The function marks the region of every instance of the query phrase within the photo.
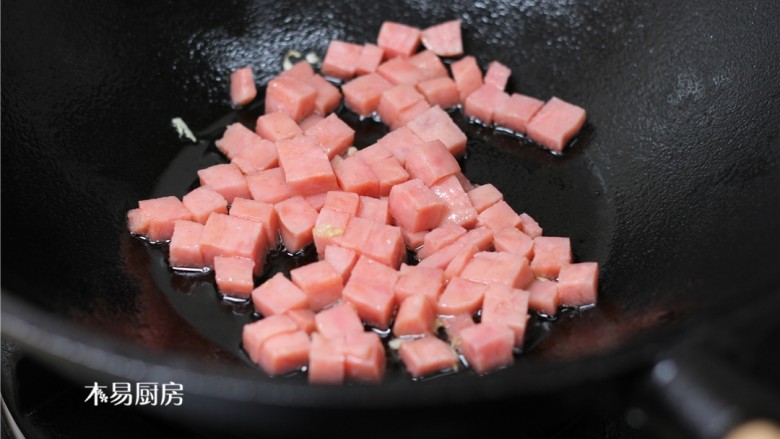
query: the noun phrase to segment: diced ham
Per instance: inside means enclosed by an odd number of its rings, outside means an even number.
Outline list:
[[[245,298],[249,298],[254,287],[253,280],[254,261],[243,257],[227,256],[214,256],[214,270],[216,283],[219,291],[224,295]]]
[[[457,356],[447,343],[435,337],[425,337],[415,340],[405,341],[399,349],[399,355],[407,370],[413,377],[418,378],[440,371],[451,369],[455,366],[458,360]]]
[[[437,140],[433,140],[422,144],[407,155],[407,159],[405,163],[405,167],[411,178],[421,180],[426,186],[430,186],[460,171],[460,167],[456,160],[441,141]]]
[[[170,196],[138,201],[139,207],[129,224],[130,231],[136,233],[142,231],[148,238],[152,242],[169,240],[173,233],[174,225],[177,220],[192,220],[192,214],[177,197]]]
[[[464,190],[464,191],[468,192],[474,189],[475,185],[462,173],[464,172],[459,172],[455,174],[455,175]]]
[[[426,78],[424,73],[417,67],[405,58],[398,57],[385,62],[376,68],[376,72],[393,85],[408,85],[412,87]]]
[[[271,168],[256,174],[246,175],[246,182],[252,199],[266,203],[274,204],[290,198],[292,194],[287,184],[283,170],[280,168]]]
[[[239,168],[234,164],[218,164],[197,171],[201,185],[209,187],[219,193],[227,200],[229,205],[235,197],[249,198],[250,194],[245,177]]]
[[[413,132],[407,127],[402,127],[390,132],[380,139],[379,139],[377,143],[387,150],[403,165],[405,164],[406,157],[411,150],[415,149],[418,145],[424,142]]]
[[[401,227],[402,233],[406,247],[409,249],[414,250],[418,249],[419,247],[423,245],[424,237],[430,230],[424,230],[417,232],[411,232]]]
[[[317,220],[318,214],[306,200],[302,197],[296,196],[275,204],[274,208],[278,217],[282,241],[286,250],[290,253],[296,253],[313,242],[313,229]]]
[[[556,315],[560,303],[560,299],[558,289],[558,283],[554,281],[550,281],[543,278],[538,278],[525,288],[529,293],[529,308],[550,316]]]
[[[289,116],[297,123],[313,113],[315,103],[317,96],[317,90],[312,86],[304,81],[291,76],[279,76],[270,80],[266,89],[265,102],[265,113],[281,112],[285,113]]]
[[[343,234],[334,237],[333,241],[336,245],[353,250],[359,255],[361,255],[364,248],[368,241],[373,225],[373,221],[361,218],[355,216],[350,218],[346,228]]]
[[[500,106],[496,108],[494,116],[494,122],[496,126],[507,128],[517,133],[526,134],[528,125],[531,120],[544,104],[542,101],[525,95],[515,93],[502,102]]]
[[[324,120],[324,116],[320,115],[320,114],[315,113],[307,117],[302,121],[300,122],[299,126],[304,132],[321,121]]]
[[[438,106],[433,106],[425,112],[421,114],[407,124],[408,128],[425,142],[437,140],[441,141],[447,148],[452,155],[457,156],[461,155],[465,150],[467,142],[466,136],[452,120],[448,114]]]
[[[320,75],[316,74],[307,80],[308,84],[315,88],[317,94],[314,103],[314,110],[313,114],[325,116],[335,111],[341,103],[342,97],[341,91],[335,86]],[[301,129],[305,129],[302,125]]]
[[[315,312],[319,311],[340,299],[343,286],[343,281],[339,273],[326,261],[318,261],[290,270],[291,281],[302,290],[308,297],[309,307]]]
[[[356,64],[355,73],[358,75],[363,75],[375,72],[377,67],[380,65],[384,57],[384,49],[373,44],[368,43],[363,45],[360,55]]]
[[[320,122],[305,131],[306,136],[311,136],[317,139],[319,143],[330,159],[342,153],[353,143],[355,135],[355,131],[335,114],[331,114]]]
[[[390,212],[396,223],[408,231],[415,232],[431,229],[439,224],[444,207],[444,202],[419,179],[414,179],[392,187],[389,196],[389,206]]]
[[[594,262],[582,262],[561,266],[558,276],[558,291],[561,304],[572,306],[581,306],[596,303],[597,299],[598,281],[598,263]]]
[[[413,85],[397,85],[392,88],[387,90],[382,94],[377,109],[377,113],[384,124],[393,127],[401,112],[411,107],[415,104],[426,99],[418,92]]]
[[[478,252],[463,270],[460,276],[465,279],[488,284],[497,283],[509,286],[515,288],[522,288],[528,285],[534,279],[534,274],[531,270],[527,259],[521,256],[509,253],[501,252]]]
[[[381,199],[370,197],[360,196],[360,203],[358,211],[355,216],[366,219],[381,224],[390,224],[391,220],[388,203],[388,199]]]
[[[346,106],[356,113],[361,116],[368,116],[376,110],[383,92],[394,86],[383,77],[377,73],[371,73],[366,75],[358,77],[348,82],[342,86],[342,91]]]
[[[247,67],[237,69],[230,74],[230,90],[231,102],[238,107],[244,106],[251,102],[257,95],[257,91],[254,80],[252,69]]]
[[[416,294],[406,298],[401,302],[393,324],[393,333],[397,336],[422,335],[432,335],[435,328],[436,313],[431,301],[425,294]]]
[[[409,174],[401,164],[393,155],[369,164],[372,171],[379,181],[379,196],[388,196],[392,187],[406,181],[410,178]]]
[[[344,283],[346,283],[358,258],[358,254],[353,250],[341,247],[337,245],[329,245],[325,247],[324,256],[324,260],[328,262],[340,275]]]
[[[513,210],[509,204],[502,200],[483,210],[478,216],[478,225],[488,227],[496,233],[507,227],[518,227],[521,223],[519,215]]]
[[[312,334],[316,329],[315,313],[309,309],[291,309],[284,314],[286,315],[295,322],[299,329],[303,330],[308,334]]]
[[[493,233],[488,227],[479,227],[469,231],[453,243],[431,254],[421,261],[419,265],[444,269],[448,266],[453,259],[460,253],[462,249],[471,245],[477,247],[481,252],[487,249],[492,245],[493,239]]]
[[[280,314],[266,317],[260,320],[244,325],[242,332],[242,346],[253,362],[258,363],[260,357],[260,353],[264,345],[268,340],[277,335],[287,333],[291,333],[299,330],[298,326],[289,316]]]
[[[469,280],[460,277],[456,277],[451,279],[440,296],[437,302],[437,314],[452,315],[464,313],[473,314],[481,307],[484,293],[488,286],[482,283]]]
[[[474,56],[469,55],[451,64],[450,67],[453,78],[457,85],[461,103],[465,103],[469,95],[481,87],[483,83],[482,73]]]
[[[421,38],[421,31],[416,28],[395,22],[387,21],[382,24],[377,39],[377,45],[384,49],[386,58],[400,57],[408,57],[415,53],[419,46]]]
[[[479,252],[479,248],[476,245],[470,244],[462,247],[451,259],[444,270],[445,279],[448,281],[455,277],[459,277],[465,268],[471,261],[474,255]]]
[[[340,384],[344,381],[345,373],[345,360],[341,340],[335,340],[327,338],[318,333],[313,333],[311,336],[311,342],[309,354],[308,375],[308,381],[313,384]]]
[[[514,362],[513,351],[515,339],[515,333],[508,327],[503,325],[480,323],[460,331],[460,349],[471,368],[477,373],[482,374],[504,366],[510,365]]]
[[[309,308],[308,296],[281,273],[278,273],[267,280],[252,291],[251,295],[254,306],[261,314],[267,318],[274,315],[283,314],[293,309],[302,309]]]
[[[354,193],[365,196],[377,197],[379,194],[379,180],[365,161],[356,154],[345,159],[335,158],[333,162],[332,167],[337,179],[338,184],[341,190]]]
[[[255,135],[256,140],[241,150],[231,161],[246,175],[254,174],[273,167],[277,166],[278,158],[275,145],[271,142]]]
[[[355,155],[365,162],[366,164],[370,165],[375,162],[388,158],[392,157],[393,155],[389,150],[379,143],[375,143],[357,151]]]
[[[466,234],[467,230],[459,225],[448,223],[434,229],[425,235],[422,248],[417,253],[418,259],[424,259],[429,255],[454,242],[459,238]]]
[[[315,75],[315,73],[311,65],[307,60],[301,60],[296,63],[288,69],[281,72],[278,76],[290,76],[305,81]]]
[[[398,275],[395,270],[383,264],[366,257],[362,256],[353,269],[349,280],[345,286],[342,295],[344,300],[354,305],[359,316],[365,322],[380,329],[387,329],[393,314],[395,302],[393,291]]]
[[[424,99],[417,102],[410,107],[400,112],[393,123],[390,125],[390,129],[395,130],[405,126],[407,124],[430,109],[430,105]]]
[[[267,113],[258,117],[255,130],[259,136],[272,142],[278,142],[279,140],[290,139],[304,133],[296,122],[287,113],[276,111],[278,112]]]
[[[364,331],[363,325],[353,305],[347,302],[343,302],[319,312],[315,316],[317,331],[325,337],[332,339],[346,336],[350,334],[358,334]]]
[[[520,214],[521,228],[524,233],[533,238],[536,238],[542,235],[543,230],[537,222],[530,216],[526,213]]]
[[[429,50],[440,56],[449,57],[459,56],[463,54],[463,48],[461,30],[461,19],[444,22],[430,27],[422,31],[421,38],[423,45]]]
[[[432,106],[438,106],[442,108],[452,108],[458,104],[460,98],[458,89],[456,84],[452,78],[447,76],[443,77],[438,77],[420,82],[415,86],[418,90],[425,98],[428,103]]]
[[[493,184],[483,184],[467,192],[470,200],[478,213],[482,213],[484,210],[498,202],[503,200],[503,195]]]
[[[254,274],[258,275],[262,272],[268,248],[268,243],[264,224],[259,222],[222,214],[214,213],[206,221],[201,238],[200,247],[206,266],[213,267],[215,256],[234,256],[246,258],[254,261]]]
[[[224,154],[228,159],[232,160],[238,153],[249,145],[260,140],[258,135],[240,123],[234,123],[227,126],[221,138],[216,140],[215,144],[218,150]]]
[[[445,285],[444,272],[440,269],[427,267],[402,265],[400,274],[394,288],[394,294],[396,298],[396,303],[400,304],[407,298],[417,294],[423,294],[434,305],[437,301]]]
[[[497,252],[505,252],[519,255],[524,257],[530,261],[533,257],[534,239],[514,227],[507,227],[502,229],[494,234],[494,245]]]
[[[515,347],[521,348],[523,345],[528,315],[529,293],[523,290],[517,289],[504,285],[494,283],[490,285],[484,294],[481,317],[481,322],[487,324],[498,324],[508,326],[514,333],[514,343]]]
[[[382,263],[395,269],[399,267],[401,262],[406,255],[406,251],[400,227],[383,224],[385,223],[374,222],[370,232],[370,238],[362,250],[362,254],[374,260]]]
[[[338,189],[338,183],[327,155],[322,149],[316,138],[311,136],[299,136],[292,139],[282,140],[276,143],[280,167],[284,172],[287,185],[292,193],[300,195],[312,195]]]
[[[473,227],[477,222],[477,212],[474,208],[468,196],[455,175],[451,175],[438,181],[430,187],[445,204],[441,219],[441,224],[453,224],[468,228]]]
[[[408,62],[418,68],[423,74],[422,80],[426,80],[434,78],[445,77],[449,77],[448,73],[446,68],[438,56],[433,52],[429,50],[424,50],[408,58]]]
[[[260,355],[258,363],[265,372],[272,376],[280,375],[294,371],[301,368],[307,364],[309,359],[310,341],[308,334],[305,331],[299,330],[292,332],[288,332],[276,335],[266,341],[260,351]]]
[[[347,213],[351,215],[356,215],[360,205],[360,196],[356,193],[341,191],[329,191],[326,195],[324,207],[326,207],[338,211]]]
[[[557,277],[562,266],[572,263],[572,254],[570,238],[566,237],[549,237],[541,236],[534,239],[534,257],[531,262],[530,266],[535,276],[553,279]]]
[[[439,320],[444,328],[451,346],[456,349],[459,349],[460,345],[460,332],[464,329],[471,327],[475,325],[472,315],[467,313],[459,313],[461,314],[439,316]]]
[[[509,99],[508,95],[502,91],[491,85],[486,84],[469,94],[465,101],[463,109],[466,115],[477,120],[482,123],[489,126],[493,124],[494,113],[496,109],[501,107],[505,100]]]
[[[214,190],[207,186],[201,186],[191,191],[182,198],[182,203],[192,215],[193,221],[204,224],[212,212],[227,214],[227,202],[224,197]]]
[[[200,248],[200,242],[204,227],[203,224],[185,220],[177,220],[174,224],[174,228],[169,247],[169,263],[172,268],[203,268],[205,265]]]
[[[536,142],[557,153],[561,153],[571,138],[579,132],[586,120],[586,113],[584,109],[555,97],[553,97],[534,115],[527,127],[528,136]]]
[[[322,63],[321,71],[326,75],[342,79],[349,79],[353,77],[363,48],[361,45],[337,40],[331,40]]]
[[[492,61],[488,66],[487,70],[484,77],[484,84],[492,86],[499,90],[503,91],[506,87],[508,80],[511,75],[511,69],[497,61]]]
[[[385,351],[378,334],[371,332],[364,332],[357,334],[349,334],[343,338],[343,350],[345,358],[345,378],[349,380],[354,380],[366,382],[377,383],[381,381],[384,374],[386,363]]]
[[[304,196],[304,199],[311,205],[314,210],[318,212],[324,207],[325,201],[327,194],[327,192],[317,194]]]

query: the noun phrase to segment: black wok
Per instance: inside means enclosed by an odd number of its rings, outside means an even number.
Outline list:
[[[446,433],[475,425],[468,411],[479,405],[502,415],[525,409],[581,407],[605,389],[623,386],[623,379],[646,370],[671,347],[695,333],[710,331],[739,310],[777,306],[780,266],[780,4],[770,0],[747,4],[724,1],[636,3],[616,1],[466,2],[154,2],[143,6],[130,2],[52,2],[27,0],[2,3],[2,243],[3,337],[83,383],[122,381],[181,382],[185,388],[185,405],[156,412],[213,426],[295,432],[349,418],[352,426],[384,426],[389,434],[403,430],[388,413],[407,415],[425,408],[427,420],[447,421]],[[571,236],[576,259],[599,261],[602,272],[598,307],[550,323],[536,322],[532,332],[537,343],[511,367],[482,377],[466,372],[415,383],[396,367],[380,385],[309,386],[303,376],[270,378],[247,363],[239,348],[241,325],[251,319],[248,309],[220,302],[208,278],[170,274],[163,251],[128,236],[124,214],[141,198],[185,194],[195,181],[195,169],[222,160],[212,145],[226,123],[237,120],[250,124],[262,108],[233,111],[228,102],[227,77],[234,68],[251,65],[260,85],[279,72],[283,55],[290,49],[323,53],[329,40],[372,41],[384,19],[422,26],[462,17],[465,49],[484,65],[496,58],[514,70],[509,89],[545,99],[555,95],[588,109],[587,126],[563,157],[554,157],[525,141],[472,125],[455,113],[454,118],[470,135],[464,171],[473,182],[495,184],[514,208],[534,215],[549,235]],[[197,144],[178,137],[170,123],[179,116],[196,132]],[[373,125],[356,143],[363,147],[382,131]],[[286,270],[303,261],[275,260],[276,269]]]

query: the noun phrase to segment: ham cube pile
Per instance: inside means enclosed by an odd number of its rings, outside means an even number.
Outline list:
[[[386,349],[396,349],[406,370],[414,379],[457,369],[462,362],[480,375],[512,364],[523,345],[530,310],[552,317],[564,306],[577,307],[597,302],[598,264],[593,262],[574,262],[569,237],[543,236],[543,229],[528,213],[514,211],[494,185],[468,182],[456,158],[465,152],[467,137],[444,110],[460,104],[470,118],[523,133],[553,151],[560,152],[586,120],[584,110],[554,97],[546,103],[523,95],[503,92],[512,71],[498,62],[491,62],[484,76],[474,57],[463,54],[459,19],[422,30],[395,22],[383,23],[375,45],[332,40],[318,72],[304,60],[269,81],[265,95],[265,110],[252,129],[238,123],[230,124],[215,144],[226,162],[196,171],[200,185],[180,199],[172,196],[140,201],[127,215],[129,232],[155,243],[168,243],[170,266],[175,270],[213,271],[217,290],[225,296],[250,301],[261,318],[243,327],[242,346],[249,358],[272,377],[306,369],[310,383],[336,384],[348,381],[380,382],[391,359]],[[356,150],[354,130],[333,112],[341,105],[362,116],[376,115],[391,131],[374,144]],[[289,275],[265,271],[267,254],[281,244],[288,254],[316,250],[318,261],[290,270]],[[237,107],[251,102],[257,94],[249,67],[232,74],[230,96]],[[462,57],[447,68],[439,56]],[[341,80],[336,86],[324,76]]]

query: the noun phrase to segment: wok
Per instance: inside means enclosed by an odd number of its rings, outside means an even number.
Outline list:
[[[2,244],[3,338],[82,383],[124,381],[176,382],[184,385],[186,402],[180,407],[156,407],[155,413],[223,428],[271,432],[293,432],[336,423],[375,430],[380,421],[387,435],[403,431],[393,416],[424,412],[427,421],[442,421],[435,432],[470,432],[474,407],[491,409],[483,420],[553,409],[565,416],[649,369],[673,347],[697,334],[711,335],[731,315],[776,307],[780,288],[780,137],[780,5],[776,2],[657,2],[638,4],[620,1],[278,2],[85,2],[25,0],[2,2]],[[261,110],[259,103],[239,112],[229,107],[227,77],[233,69],[249,64],[261,85],[280,71],[282,58],[289,49],[324,53],[329,40],[372,41],[385,19],[422,27],[462,17],[465,49],[484,66],[495,58],[513,69],[509,89],[544,99],[557,96],[588,109],[587,125],[563,157],[554,157],[526,141],[467,123],[458,113],[452,116],[469,134],[468,157],[461,164],[471,181],[495,184],[514,208],[536,217],[548,235],[571,236],[575,259],[601,264],[599,306],[549,322],[536,321],[531,330],[532,347],[510,367],[481,377],[466,371],[416,383],[395,367],[380,385],[310,386],[302,376],[270,378],[247,362],[239,347],[241,325],[251,319],[250,310],[220,301],[208,277],[174,275],[166,268],[164,251],[128,236],[125,214],[140,199],[186,193],[196,181],[195,170],[222,160],[212,144],[227,123],[237,120],[250,125]],[[383,132],[379,127],[351,119],[361,129],[356,144],[363,147]],[[196,134],[196,144],[178,136],[170,123],[180,116]],[[283,271],[304,261],[280,258],[271,264]]]

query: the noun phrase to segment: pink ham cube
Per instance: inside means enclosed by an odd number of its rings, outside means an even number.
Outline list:
[[[265,113],[282,112],[288,115],[297,123],[313,113],[315,103],[317,96],[317,90],[307,82],[291,76],[279,76],[269,81],[266,89],[265,104]]]
[[[470,200],[478,213],[482,213],[484,210],[498,202],[503,200],[503,195],[493,184],[483,184],[467,192]]]
[[[303,132],[295,121],[286,113],[277,111],[272,113],[267,113],[258,117],[255,130],[259,136],[272,142],[276,142],[280,140],[289,139],[303,134]]]
[[[230,93],[232,105],[239,107],[244,106],[251,102],[257,95],[257,90],[254,81],[252,69],[248,67],[244,67],[233,71],[230,76]]]
[[[341,103],[342,97],[341,91],[335,86],[319,75],[315,74],[307,80],[308,84],[315,88],[317,94],[314,103],[314,115],[320,115],[324,116],[329,114],[336,110]],[[302,125],[300,129],[305,129]]]
[[[461,19],[444,22],[430,27],[422,31],[421,40],[425,48],[440,56],[449,57],[459,56],[463,54],[463,50],[461,30]]]
[[[391,224],[391,217],[389,211],[389,204],[387,199],[381,199],[370,197],[360,196],[360,203],[358,211],[355,216],[360,218],[367,219],[373,222],[381,224]]]
[[[488,249],[493,244],[493,233],[488,227],[479,227],[469,231],[453,243],[431,254],[421,261],[419,265],[438,268],[445,269],[450,263],[464,248],[472,245],[476,247],[481,251]]]
[[[346,336],[350,334],[358,334],[364,331],[363,325],[354,307],[349,302],[343,302],[339,304],[321,311],[315,315],[315,320],[318,332],[326,338],[333,339]]]
[[[379,194],[379,181],[377,177],[366,162],[356,154],[345,159],[335,158],[332,163],[332,168],[336,177],[339,186],[343,191],[350,192],[365,196],[377,197]]]
[[[440,296],[437,303],[437,314],[452,315],[464,313],[473,314],[478,311],[482,304],[484,292],[487,290],[488,286],[482,283],[469,280],[460,277],[456,277],[451,279]]]
[[[373,44],[367,43],[362,46],[362,49],[356,65],[355,72],[358,75],[363,75],[375,72],[377,67],[380,65],[384,57],[384,49]]]
[[[417,147],[418,145],[423,143],[423,141],[407,127],[402,127],[388,133],[376,142],[388,151],[403,165],[409,152]]]
[[[439,316],[439,320],[444,328],[451,345],[454,349],[459,349],[460,345],[460,332],[464,329],[474,326],[475,323],[471,314],[462,313],[460,314]]]
[[[283,170],[288,187],[292,193],[300,195],[314,195],[338,189],[338,183],[326,153],[322,149],[317,139],[311,136],[298,136],[291,139],[281,140],[276,143],[280,167]]]
[[[470,228],[476,225],[478,214],[455,174],[442,179],[430,187],[445,204],[441,219],[441,224],[455,224],[466,228]]]
[[[382,223],[374,222],[371,228],[370,236],[362,250],[362,254],[372,259],[395,269],[399,267],[401,262],[406,255],[406,251],[400,227],[388,225]]]
[[[495,234],[507,227],[518,227],[521,223],[519,216],[509,204],[502,200],[483,210],[478,216],[478,225],[489,227]]]
[[[457,356],[447,343],[442,340],[435,337],[424,337],[416,340],[405,341],[399,349],[399,354],[403,362],[406,369],[413,377],[418,378],[442,371],[454,368],[458,360]]]
[[[310,341],[308,334],[305,331],[299,330],[292,332],[288,332],[276,335],[266,341],[260,351],[260,356],[258,360],[259,366],[267,373],[272,376],[280,375],[300,369],[307,364],[309,359]]]
[[[302,309],[309,308],[308,296],[281,273],[277,273],[252,291],[251,296],[255,309],[259,311],[263,316],[267,317],[285,313],[293,309]]]
[[[326,247],[335,242],[337,237],[343,235],[346,230],[348,224],[351,217],[349,213],[341,211],[335,210],[329,207],[323,207],[318,214],[314,227],[312,231],[313,239],[319,255],[323,255]]]
[[[249,145],[262,139],[251,130],[239,123],[233,123],[228,125],[221,138],[216,140],[215,144],[218,150],[224,154],[228,159],[232,160],[238,153]]]
[[[392,187],[389,196],[389,210],[396,223],[408,231],[415,232],[432,229],[439,224],[444,207],[444,202],[419,179],[414,179]]]
[[[282,241],[287,252],[292,253],[296,253],[313,242],[313,229],[317,220],[318,213],[303,197],[297,196],[278,203],[274,206],[279,222]]]
[[[419,101],[410,107],[400,112],[394,122],[390,126],[390,130],[395,130],[403,127],[411,121],[415,119],[430,109],[430,105],[424,99]]]
[[[260,353],[265,343],[274,336],[285,333],[295,332],[299,330],[298,326],[289,316],[280,314],[266,317],[260,320],[244,325],[242,332],[242,346],[253,362],[258,363],[260,357]]]
[[[405,244],[408,249],[415,250],[423,245],[424,237],[430,230],[425,230],[417,232],[410,232],[402,227],[401,229]]]
[[[460,274],[462,278],[487,284],[497,283],[509,286],[515,288],[522,288],[530,284],[534,277],[534,273],[531,271],[528,260],[522,256],[503,252],[478,252]]]
[[[204,225],[192,221],[182,220],[177,220],[174,224],[174,229],[169,248],[169,263],[172,268],[177,269],[202,269],[205,265],[200,248],[200,243]]]
[[[462,236],[466,234],[467,230],[464,228],[456,224],[445,224],[440,227],[435,228],[425,235],[423,242],[423,246],[417,253],[418,259],[424,259],[431,254],[452,243]]]
[[[560,154],[568,142],[580,131],[586,120],[586,113],[584,109],[555,97],[553,97],[534,115],[527,127],[528,136],[533,140],[554,152]]]
[[[450,65],[453,78],[457,85],[461,103],[465,103],[469,95],[481,87],[483,83],[482,73],[474,56],[468,55]]]
[[[134,214],[134,221],[131,221],[129,225],[131,230],[144,231],[149,240],[153,242],[163,241],[171,239],[173,232],[176,220],[192,220],[192,214],[178,198],[171,196],[139,201],[139,208]],[[138,226],[139,221],[144,226]]]
[[[250,194],[245,177],[238,166],[234,164],[218,164],[197,171],[201,185],[209,187],[219,193],[227,200],[229,205],[235,197],[249,198]]]
[[[381,329],[387,329],[393,314],[395,302],[393,291],[398,275],[395,270],[381,263],[366,257],[362,256],[353,269],[349,280],[345,286],[342,293],[343,299],[353,305],[361,319],[368,324]]]
[[[598,264],[595,262],[584,262],[561,266],[558,278],[558,290],[560,298],[560,302],[565,305],[574,306],[582,306],[596,303],[597,299],[598,281]]]
[[[445,109],[455,107],[459,102],[459,92],[456,84],[452,78],[445,76],[426,80],[421,82],[416,85],[417,90],[423,95],[428,103],[432,106],[438,106]]]
[[[301,289],[308,297],[310,309],[317,312],[340,299],[343,286],[343,281],[339,273],[326,261],[318,261],[294,269],[289,272],[293,283]]]
[[[254,261],[254,274],[258,275],[262,272],[268,248],[267,237],[263,223],[217,213],[213,213],[206,222],[201,238],[200,247],[206,266],[213,267],[215,256],[234,256],[246,258]]]
[[[382,24],[377,39],[377,45],[384,49],[386,58],[400,57],[408,57],[415,53],[419,46],[421,38],[421,31],[416,28],[395,22],[387,21]]]
[[[375,71],[392,85],[406,85],[413,86],[425,79],[425,73],[405,58],[397,57],[383,63]]]
[[[226,296],[233,296],[243,298],[249,298],[254,287],[253,280],[254,261],[243,257],[227,256],[215,256],[214,261],[214,270],[216,282],[219,291]]]
[[[469,94],[464,103],[464,113],[468,116],[477,120],[483,124],[488,126],[492,125],[495,110],[503,105],[503,102],[510,98],[507,94],[491,85],[486,84]]]
[[[437,301],[445,285],[444,273],[442,269],[418,266],[420,265],[412,266],[403,265],[399,276],[394,288],[394,293],[396,298],[396,302],[400,304],[407,298],[417,294],[422,294],[434,305]]]
[[[488,66],[487,70],[484,77],[484,84],[492,86],[499,90],[503,91],[506,87],[508,80],[511,75],[511,69],[497,61],[492,61]]]
[[[308,334],[312,334],[316,329],[315,313],[309,309],[293,309],[288,311],[284,314],[295,322],[299,329],[303,330]]]
[[[230,208],[229,215],[263,223],[269,247],[275,247],[279,239],[279,233],[278,218],[272,204],[262,202],[255,200],[240,198],[235,198]]]
[[[351,79],[355,74],[356,67],[363,49],[362,45],[331,39],[323,61],[321,70],[323,74],[341,79]]]
[[[407,155],[407,159],[405,163],[405,167],[411,178],[421,180],[425,185],[429,187],[445,178],[453,175],[460,171],[460,167],[457,161],[440,140],[433,140],[422,144]]]
[[[448,281],[455,277],[460,277],[464,269],[472,260],[474,255],[479,252],[479,249],[476,245],[470,244],[462,247],[451,259],[444,270],[445,279]]]
[[[401,112],[411,107],[420,101],[424,101],[424,97],[418,92],[413,85],[398,85],[385,91],[382,95],[377,109],[377,113],[384,124],[390,126],[394,126],[395,122],[399,116]]]
[[[441,141],[453,156],[458,156],[465,152],[467,141],[466,135],[460,129],[452,120],[448,114],[438,106],[433,106],[408,123],[407,127],[422,140],[426,142],[437,140]]]
[[[351,215],[356,215],[360,205],[360,196],[355,193],[343,191],[327,191],[324,207],[326,207],[338,211],[345,212]]]
[[[354,155],[358,157],[362,160],[367,164],[370,165],[375,162],[388,158],[392,157],[393,155],[389,150],[379,143],[375,143],[357,151]]]
[[[434,78],[445,77],[449,77],[448,72],[446,68],[438,56],[430,50],[424,50],[408,58],[408,62],[409,62],[420,70],[423,75],[422,80],[426,80]]]
[[[212,212],[227,214],[227,202],[224,197],[214,190],[207,186],[201,186],[191,191],[182,198],[183,205],[191,212],[193,221],[204,224]]]
[[[314,384],[326,384],[331,385],[343,383],[345,376],[345,360],[341,340],[335,340],[327,338],[318,333],[313,333],[311,336],[311,342],[309,354],[308,375],[308,382]]]
[[[367,243],[374,223],[373,221],[354,216],[351,217],[343,234],[333,237],[333,243],[342,247],[350,249],[361,255],[363,250]]]
[[[408,172],[394,156],[391,156],[372,163],[368,165],[379,180],[379,196],[388,196],[393,186],[408,181],[410,177]]]
[[[521,224],[521,228],[525,234],[533,238],[536,238],[542,235],[543,230],[540,226],[531,216],[526,213],[520,215]]]
[[[506,128],[514,132],[526,135],[528,124],[534,116],[542,107],[544,103],[537,99],[520,94],[512,94],[509,98],[503,101],[500,106],[496,108],[494,116],[494,122],[496,126]]]
[[[304,81],[310,78],[315,75],[315,73],[311,65],[305,60],[301,60],[288,69],[281,72],[278,76],[290,76]]]
[[[376,110],[383,92],[394,86],[383,77],[377,73],[372,73],[353,79],[342,86],[342,92],[344,96],[345,105],[360,116],[368,116]]]
[[[276,148],[274,144],[268,140],[262,139],[258,136],[255,136],[256,140],[242,150],[233,158],[232,163],[239,167],[239,168],[245,175],[254,174],[273,167],[277,166],[277,162],[278,158]]]
[[[306,136],[311,136],[317,139],[322,148],[327,154],[329,159],[344,152],[354,142],[355,131],[335,114],[331,114],[320,122],[305,131]]]
[[[312,195],[307,195],[303,198],[318,212],[324,207],[325,200],[328,193],[320,193]]]
[[[429,298],[423,294],[415,294],[404,299],[401,303],[396,314],[392,330],[395,336],[428,335],[433,335],[435,328],[436,313],[433,305]]]
[[[342,347],[345,358],[345,379],[354,380],[366,382],[377,383],[381,381],[384,374],[386,363],[386,356],[384,348],[378,334],[371,332],[364,332],[357,334],[350,334],[344,337]]]
[[[556,314],[560,303],[560,299],[558,289],[558,283],[554,281],[550,281],[543,278],[538,278],[525,288],[529,293],[529,308],[533,309],[541,313],[551,316]]]
[[[542,236],[534,239],[534,257],[531,262],[530,266],[535,276],[553,279],[557,277],[562,266],[572,263],[572,253],[570,241],[569,237],[548,237]]]
[[[358,255],[355,251],[335,245],[329,245],[325,247],[324,256],[324,260],[328,262],[340,275],[344,283],[346,283],[352,270],[358,259]]]
[[[290,198],[292,194],[287,184],[284,173],[281,168],[271,168],[256,174],[246,175],[246,182],[252,199],[266,203],[274,204]]]
[[[461,330],[459,334],[460,348],[470,367],[479,374],[489,372],[504,366],[510,365],[514,362],[513,351],[515,340],[515,334],[513,330],[504,325],[481,323]]]
[[[495,324],[504,325],[510,328],[514,333],[514,347],[522,348],[524,339],[528,315],[529,293],[526,291],[499,284],[491,284],[484,294],[481,318],[481,322],[485,324]]]
[[[515,254],[524,257],[530,261],[533,257],[534,239],[514,227],[507,227],[494,234],[494,245],[497,252],[505,252]]]
[[[468,192],[472,190],[476,187],[462,172],[458,172],[460,173],[455,174],[458,180],[465,191]]]

